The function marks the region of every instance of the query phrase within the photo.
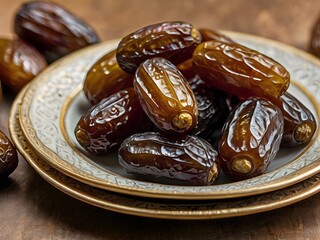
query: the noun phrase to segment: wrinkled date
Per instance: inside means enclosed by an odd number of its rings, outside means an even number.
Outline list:
[[[94,105],[101,101],[104,98],[108,97],[113,94],[117,92],[133,86],[133,75],[127,73],[122,70],[119,66],[116,59],[116,50],[113,50],[102,57],[96,62],[93,65],[88,72],[85,79],[83,89],[86,96],[90,103]]]
[[[202,43],[195,49],[193,56],[193,61],[195,70],[198,75],[211,86],[222,90],[234,95],[245,97],[253,96],[264,97],[268,99],[272,99],[277,98],[285,92],[289,86],[290,78],[289,72],[281,65],[272,59],[256,51],[235,43],[231,43],[215,40]]]
[[[16,168],[18,164],[18,157],[17,152],[15,148],[11,142],[7,137],[1,130],[0,132],[0,178],[3,178],[9,176]]]
[[[79,121],[75,129],[75,135],[81,146],[91,153],[97,155],[102,155],[117,150],[123,140],[132,134],[145,131],[150,127],[151,123],[143,111],[139,103],[138,97],[135,93],[133,88],[128,88],[130,89],[123,90],[104,99],[90,109]]]
[[[313,115],[309,109],[305,106],[300,101],[290,94],[287,92],[278,99],[273,102],[279,107],[282,112],[284,119],[284,126],[283,135],[282,139],[281,146],[288,147],[294,147],[303,144],[308,143],[311,139],[315,132],[317,127],[316,121]]]
[[[152,25],[140,29],[123,38],[119,44],[117,50],[117,59],[120,66],[123,70],[129,73],[134,73],[138,66],[147,59],[154,57],[162,57],[167,59],[176,64],[177,64],[192,57],[192,54],[195,48],[201,41],[201,36],[198,31],[191,24],[183,22],[166,22]]]
[[[310,51],[315,55],[320,58],[320,17],[315,24],[314,24],[311,35],[310,47]]]
[[[4,85],[8,86],[12,91],[17,92],[30,81],[47,66],[47,64],[43,56],[34,48],[28,44],[23,41],[18,39],[12,40],[4,39],[0,39],[0,78]]]
[[[280,109],[267,100],[255,98],[249,98],[238,106],[230,115],[224,127],[219,144],[219,151],[221,164],[223,171],[236,179],[244,179],[253,177],[264,173],[269,163],[275,157],[280,145],[283,132],[283,117]]]
[[[197,101],[198,111],[198,122],[194,128],[190,133],[194,135],[199,136],[203,138],[211,143],[215,141],[219,136],[222,128],[229,114],[229,108],[226,102],[225,94],[217,90],[214,90],[206,85],[197,75],[191,82],[189,80],[190,86],[194,93]]]
[[[203,29],[198,29],[202,37],[202,42],[210,41],[212,40],[216,40],[221,42],[225,42],[234,43],[234,41],[229,37],[217,31],[211,29],[207,29],[205,28]]]
[[[196,125],[197,121],[198,113],[196,100],[193,92],[184,77],[174,65],[164,58],[151,58],[140,65],[136,72],[134,80],[134,87],[139,97],[142,107],[154,124],[160,129],[166,131],[180,132],[184,133],[189,131]]]
[[[50,2],[32,1],[23,4],[16,14],[15,19],[15,31],[18,36],[33,45],[45,56],[46,60],[50,63],[76,50],[91,44],[99,42],[98,36],[91,27],[57,4]]]
[[[160,133],[148,132],[146,133],[136,134],[126,139],[122,144],[119,150],[119,162],[122,168],[129,173],[141,175],[148,175],[154,178],[165,178],[181,180],[190,185],[209,185],[213,183],[219,174],[219,167],[217,164],[217,152],[205,141],[193,136],[186,136],[182,138],[169,138],[162,136]]]

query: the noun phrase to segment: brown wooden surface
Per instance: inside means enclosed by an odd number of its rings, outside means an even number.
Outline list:
[[[72,198],[54,188],[44,180],[20,157],[19,167],[10,177],[8,181],[0,184],[0,239],[151,239],[306,239],[320,239],[320,193],[298,203],[277,210],[248,216],[217,220],[193,221],[181,221],[150,219],[115,213],[94,207]],[[296,0],[292,1],[278,0],[269,1],[239,0],[230,1],[220,0],[187,0],[183,1],[173,0],[138,0],[134,1],[126,0],[89,0],[65,1],[59,0],[65,7],[72,11],[92,25],[97,31],[103,40],[118,38],[142,26],[161,21],[170,20],[184,20],[190,22],[199,27],[208,27],[250,33],[277,40],[306,50],[308,46],[311,26],[320,14],[320,7],[319,0]],[[13,35],[12,21],[16,10],[23,1],[13,0],[0,0],[0,33],[1,37]],[[5,98],[0,107],[0,126],[7,134],[7,115],[13,96],[5,92]]]

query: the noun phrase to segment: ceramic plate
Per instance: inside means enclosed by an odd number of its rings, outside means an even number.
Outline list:
[[[86,154],[77,143],[74,134],[74,128],[80,117],[89,107],[82,91],[82,84],[88,70],[94,62],[107,52],[116,47],[118,41],[109,41],[82,50],[62,59],[51,66],[38,76],[26,91],[20,111],[20,124],[25,136],[29,143],[41,158],[58,170],[71,177],[89,185],[112,191],[141,196],[149,197],[183,199],[207,199],[230,198],[259,194],[278,189],[291,185],[314,175],[320,171],[320,151],[319,128],[310,144],[302,148],[288,149],[282,149],[269,167],[266,173],[258,177],[238,182],[229,182],[222,176],[215,185],[202,187],[194,186],[181,186],[155,183],[144,181],[140,181],[125,173],[119,166],[116,154],[100,157],[94,157]],[[253,36],[235,33],[226,33],[244,45],[258,50],[272,57],[284,65],[290,72],[292,79],[289,91],[303,102],[314,114],[318,122],[320,113],[320,64],[318,60],[303,52],[280,43]]]
[[[161,201],[161,199],[139,198],[132,196],[115,193],[90,186],[78,181],[63,174],[51,166],[45,161],[41,159],[33,149],[29,147],[19,125],[19,116],[18,109],[22,101],[21,97],[23,93],[22,91],[20,95],[15,101],[11,109],[9,120],[9,130],[13,141],[20,152],[31,166],[47,181],[60,190],[73,197],[87,203],[104,209],[133,215],[157,218],[178,219],[207,219],[222,218],[246,215],[270,210],[282,207],[296,202],[315,194],[320,191],[320,173],[295,185],[286,188],[262,195],[238,199],[233,199],[202,201],[179,201],[169,200]]]

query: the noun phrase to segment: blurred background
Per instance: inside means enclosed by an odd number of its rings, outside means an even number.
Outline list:
[[[197,27],[207,27],[215,29],[229,30],[253,34],[277,40],[297,47],[306,50],[308,47],[312,25],[320,15],[320,4],[319,0],[293,0],[289,1],[281,0],[186,0],[138,0],[134,1],[128,0],[81,0],[73,1],[55,0],[60,4],[90,24],[98,33],[102,40],[119,38],[141,27],[152,23],[169,20],[181,20],[191,22]],[[0,31],[2,36],[12,34],[13,30],[13,17],[16,11],[23,1],[21,0],[0,0]]]

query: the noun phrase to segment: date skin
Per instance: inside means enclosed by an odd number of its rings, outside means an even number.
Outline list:
[[[134,76],[123,71],[119,66],[116,59],[116,49],[102,56],[97,62],[95,62],[88,72],[85,79],[83,89],[86,96],[90,103],[94,105],[101,101],[103,99],[117,92],[133,86],[133,78]]]
[[[275,157],[279,149],[283,132],[283,117],[280,109],[269,101],[262,99],[251,97],[240,104],[230,115],[223,129],[219,145],[220,162],[224,172],[237,180],[250,178],[264,173],[269,164]]]
[[[104,99],[90,109],[78,122],[75,129],[75,135],[81,146],[94,155],[101,155],[118,150],[119,147],[123,140],[132,134],[148,130],[151,124],[148,118],[143,111],[139,103],[138,98],[132,87],[111,95],[110,97]]]
[[[288,92],[284,93],[278,100],[274,101],[274,104],[278,106],[282,112],[284,119],[284,131],[282,139],[281,146],[286,147],[295,147],[299,145],[308,143],[312,138],[316,130],[317,124],[315,118],[309,109],[301,102]]]
[[[17,152],[14,146],[5,134],[0,130],[0,179],[8,177],[16,168],[18,164],[18,157]]]
[[[195,136],[186,136],[179,138],[169,138],[155,132],[145,132],[147,133],[136,134],[126,139],[122,144],[119,150],[119,163],[122,168],[129,173],[140,175],[147,175],[152,177],[155,179],[164,178],[184,181],[183,182],[187,185],[209,185],[213,183],[217,177],[220,169],[217,163],[217,152],[213,150],[209,143]]]
[[[122,69],[127,72],[133,74],[141,63],[150,58],[155,57],[162,57],[167,59],[176,64],[177,64],[192,57],[192,54],[195,48],[201,41],[201,35],[191,24],[183,22],[171,21],[173,22],[165,22],[147,26],[136,31],[128,35],[122,39],[118,46],[116,56],[119,64]]]
[[[236,43],[232,43],[214,40],[201,43],[194,52],[193,59],[194,68],[196,72],[207,84],[224,91],[230,94],[242,97],[248,97],[252,96],[263,97],[271,100],[279,97],[286,91],[289,86],[290,80],[290,76],[288,71],[284,67],[274,60],[256,51]]]
[[[46,60],[50,63],[74,51],[86,46],[99,42],[99,38],[95,32],[90,26],[56,3],[39,1],[31,1],[23,4],[17,12],[15,16],[15,23],[14,25],[16,34],[20,37],[34,46],[45,56]]]
[[[320,17],[315,23],[312,29],[311,36],[310,45],[310,49],[311,53],[320,58]]]
[[[219,32],[212,29],[202,28],[200,29],[198,29],[202,37],[202,42],[210,41],[215,40],[222,42],[226,42],[233,43],[235,42],[229,37]]]
[[[161,130],[171,132],[185,133],[191,130],[197,124],[198,112],[196,100],[194,94],[186,80],[179,70],[169,61],[163,58],[153,58],[147,60],[142,64],[139,67],[136,72],[133,84],[136,91],[139,97],[141,105],[146,113],[155,125]]]
[[[18,39],[8,40],[10,39],[0,39],[0,78],[3,84],[10,88],[14,92],[16,93],[29,82],[44,69],[48,66],[43,56],[33,47],[22,40]]]
[[[195,127],[190,133],[191,134],[198,136],[206,140],[211,143],[216,142],[216,141],[220,134],[223,126],[229,114],[229,108],[227,104],[225,94],[220,91],[213,89],[209,87],[197,76],[189,81],[190,86],[194,93],[197,101],[198,111],[198,122]]]

